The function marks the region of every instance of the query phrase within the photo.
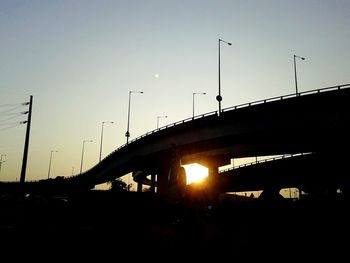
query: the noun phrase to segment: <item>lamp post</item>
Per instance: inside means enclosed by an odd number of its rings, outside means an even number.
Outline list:
[[[192,101],[194,102],[192,104],[193,108],[192,106],[193,112],[193,118],[195,114],[194,111],[195,113],[194,108],[195,110],[194,103],[195,105],[194,101],[194,98],[196,94],[206,95],[206,93],[205,92],[199,93],[194,92],[192,95],[193,95]]]
[[[109,123],[113,124],[115,122],[102,122],[101,135],[100,149],[99,162],[101,162],[102,149],[103,135],[103,131],[104,125],[105,123]]]
[[[165,115],[163,116],[157,116],[157,130],[159,127],[159,119],[161,118],[165,118],[169,117]]]
[[[221,42],[223,42],[229,45],[232,45],[232,43],[227,42],[221,39],[219,39],[218,42],[218,88],[218,94],[216,98],[219,104],[219,113],[218,111],[219,116],[221,113],[221,103],[222,99],[221,92],[221,75],[220,68],[221,70],[220,61],[220,46]]]
[[[3,157],[7,155],[5,154],[1,154],[0,157],[0,173],[1,171],[2,163],[6,161],[3,161]]]
[[[128,111],[127,129],[127,130],[125,134],[125,135],[127,138],[127,145],[129,140],[130,135],[129,126],[130,128],[129,124],[130,126],[130,110],[131,94],[134,93],[143,93],[143,91],[129,91],[129,96]]]
[[[82,153],[81,159],[80,174],[82,173],[83,161],[84,152],[84,148],[85,142],[94,142],[91,140],[83,140]]]
[[[50,177],[51,166],[52,160],[52,156],[54,152],[59,152],[56,150],[51,150],[49,163],[48,174],[48,180]]]
[[[297,78],[296,63],[296,58],[298,58],[302,60],[306,60],[304,59],[306,58],[302,57],[296,55],[293,55],[294,63],[294,71],[295,83],[296,95],[300,94],[298,92],[297,82]]]

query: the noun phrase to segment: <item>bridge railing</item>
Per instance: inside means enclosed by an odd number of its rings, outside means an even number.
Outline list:
[[[296,94],[296,93],[281,96],[269,98],[269,99],[260,100],[252,102],[241,104],[223,109],[222,112],[224,112],[238,109],[265,103],[275,101],[286,99],[294,97],[303,96],[312,94],[319,93],[327,91],[344,89],[350,87],[350,84],[343,84],[345,85],[341,85],[323,88],[314,90],[301,92]]]
[[[142,135],[137,137],[129,142],[129,144],[138,140],[151,134],[157,133],[158,132],[162,130],[165,130],[172,127],[188,122],[192,121],[196,119],[201,119],[205,117],[213,115],[217,115],[217,111],[214,111],[210,112],[192,117],[170,124],[148,132]],[[115,151],[117,151],[122,148],[126,146],[128,144],[124,144],[116,149]]]
[[[222,170],[218,173],[221,173],[229,171],[240,168],[251,166],[259,163],[263,163],[272,161],[284,159],[300,156],[312,154],[312,152],[308,152],[306,153],[288,154],[281,155],[276,157],[268,158],[261,160],[256,161],[247,163],[240,165],[231,167],[227,169]]]

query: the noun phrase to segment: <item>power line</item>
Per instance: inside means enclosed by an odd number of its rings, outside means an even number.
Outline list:
[[[3,126],[17,124],[24,124],[28,121],[18,121],[16,122],[12,122],[4,123],[0,123],[0,126]]]
[[[7,118],[1,120],[0,118],[0,124],[13,119],[20,117],[22,114],[23,113],[18,113],[15,115],[13,115]]]
[[[22,125],[20,124],[24,124],[21,122],[20,123],[14,124],[13,125],[8,127],[0,128],[0,131],[4,131],[9,129]]]
[[[0,111],[0,117],[5,116],[11,116],[19,114],[22,114],[19,112],[11,112],[3,113],[5,112],[1,113]]]
[[[23,124],[27,123],[27,121],[10,121],[13,120],[29,113],[29,111],[28,110],[20,112],[17,110],[20,108],[29,105],[29,102],[25,102],[23,103],[2,104],[0,104],[0,110],[1,108],[0,115],[0,131],[3,131],[11,129]]]
[[[28,110],[20,112],[16,111],[20,108],[26,106],[30,104],[30,102],[23,102],[25,103],[5,104],[0,104],[0,109],[2,109],[2,111],[0,111],[0,131],[4,131],[19,126],[19,125],[27,123],[27,121],[18,121],[10,122],[8,121],[13,120],[21,116],[21,115],[25,115],[29,113],[29,111]]]
[[[0,104],[0,107],[9,107],[14,106],[23,105],[24,103],[13,103],[11,104]],[[24,102],[26,103],[28,102]]]
[[[2,115],[6,113],[9,113],[24,106],[23,104],[20,104],[16,106],[13,106],[4,110],[0,112],[0,115]]]

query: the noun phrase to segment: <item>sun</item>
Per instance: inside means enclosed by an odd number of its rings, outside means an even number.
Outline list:
[[[188,185],[192,183],[200,182],[205,178],[208,176],[208,168],[204,166],[197,163],[192,163],[194,164],[183,165],[184,169],[185,167],[186,175],[186,184]]]

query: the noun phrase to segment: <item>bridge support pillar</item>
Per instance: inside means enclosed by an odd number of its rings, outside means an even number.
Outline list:
[[[218,176],[218,167],[220,167],[216,164],[213,164],[208,167],[208,173],[209,191],[209,198],[210,202],[214,202],[218,200],[220,192],[219,193]]]
[[[169,165],[168,167],[164,166],[166,167],[162,167],[162,169],[157,172],[157,177],[156,175],[157,182],[156,180],[157,188],[157,193],[160,195],[164,195],[167,193],[169,185],[168,175],[169,169]]]
[[[208,181],[210,186],[210,190],[209,197],[212,200],[210,201],[215,203],[215,202],[219,200],[220,194],[220,182],[219,171],[219,167],[225,165],[230,164],[230,159],[214,158],[208,160],[206,165],[208,168]]]
[[[142,192],[142,184],[143,183],[139,182],[137,184],[137,192]]]
[[[156,191],[155,186],[156,188],[156,174],[152,173],[154,174],[151,174],[151,182],[150,191],[153,193],[157,192]]]
[[[157,192],[161,195],[167,200],[172,203],[177,203],[185,195],[186,187],[186,175],[184,167],[182,167],[181,162],[181,157],[178,152],[175,145],[172,150],[171,155],[163,167],[161,173],[157,175]]]

